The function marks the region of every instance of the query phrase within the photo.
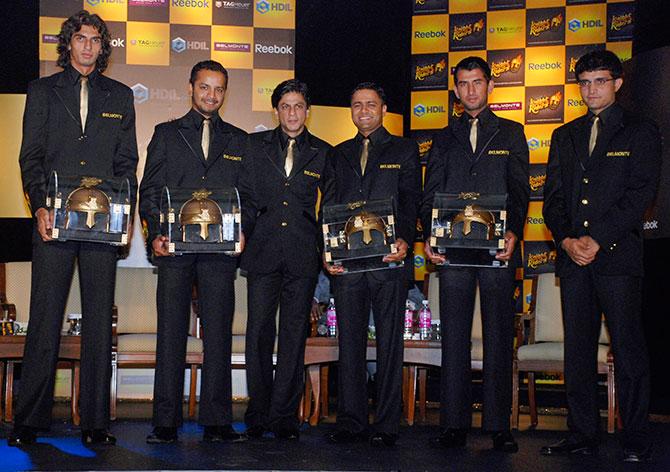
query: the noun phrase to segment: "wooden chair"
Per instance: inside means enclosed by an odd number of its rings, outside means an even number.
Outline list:
[[[531,427],[536,427],[538,422],[535,381],[535,372],[564,372],[564,335],[561,310],[559,281],[554,274],[539,274],[533,295],[532,310],[522,318],[528,325],[528,336],[525,343],[519,341],[513,363],[513,392],[512,427],[518,430],[519,402],[519,373],[525,372],[527,377]],[[614,368],[613,356],[609,348],[609,341],[606,327],[603,321],[598,348],[598,373],[607,376],[608,416],[607,431],[612,434],[615,430],[616,404]],[[519,338],[523,340],[523,327],[519,331]]]
[[[3,413],[2,402],[0,402],[0,416],[7,422],[13,421],[13,395],[14,373],[15,364],[22,361],[25,345],[25,336],[19,335],[11,335],[9,336],[0,336],[0,385],[3,389],[0,393],[0,400],[4,392],[4,417]],[[78,404],[80,372],[81,345],[79,336],[67,336],[62,338],[59,353],[59,367],[68,366],[71,370],[71,411],[73,424],[79,425],[80,419]],[[16,321],[16,305],[7,301],[7,273],[5,263],[0,263],[0,304],[2,311],[1,319],[9,321]]]
[[[112,371],[110,405],[111,418],[116,419],[118,368],[153,368],[156,364],[157,318],[155,298],[157,279],[155,275],[149,276],[148,269],[126,269],[123,274],[134,279],[134,283],[126,285],[133,288],[126,293],[117,293],[116,296],[124,299],[129,311],[120,313],[113,322]],[[195,416],[197,380],[197,367],[202,365],[203,359],[203,348],[202,341],[199,337],[200,332],[196,305],[192,313],[191,326],[188,338],[185,363],[190,369],[190,381],[188,414],[191,419]]]

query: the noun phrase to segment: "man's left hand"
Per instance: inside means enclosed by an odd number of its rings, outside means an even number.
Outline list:
[[[395,247],[396,245],[397,252],[390,254],[386,255],[383,259],[384,262],[399,262],[403,261],[406,256],[408,248],[408,243],[401,238],[398,238],[395,242]]]
[[[505,242],[504,249],[496,255],[496,260],[506,261],[510,260],[514,251],[518,238],[511,230],[507,230],[504,238]]]

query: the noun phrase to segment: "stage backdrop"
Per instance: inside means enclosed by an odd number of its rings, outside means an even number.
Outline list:
[[[412,134],[419,142],[424,160],[432,142],[432,133],[460,117],[464,110],[453,94],[452,68],[464,57],[475,55],[486,59],[491,66],[495,88],[489,100],[491,109],[498,115],[524,124],[530,155],[530,174],[531,200],[524,235],[524,276],[553,271],[556,251],[542,216],[542,200],[551,135],[555,128],[584,114],[586,110],[574,77],[574,67],[578,58],[589,50],[606,48],[613,51],[625,62],[631,58],[633,32],[635,13],[633,1],[607,0],[413,0],[411,85],[410,127]],[[414,264],[419,271],[423,268],[424,262],[420,254]]]

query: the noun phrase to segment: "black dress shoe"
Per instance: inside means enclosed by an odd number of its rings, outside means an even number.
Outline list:
[[[593,441],[569,437],[561,440],[556,443],[542,447],[540,451],[542,455],[592,455],[597,454],[597,444]]]
[[[510,431],[501,431],[493,433],[492,437],[493,443],[493,449],[497,451],[509,453],[514,453],[518,452],[518,445]]]
[[[331,433],[326,436],[327,440],[331,443],[338,444],[349,444],[358,442],[362,442],[368,439],[366,432],[360,432],[356,433],[343,429],[339,429]]]
[[[247,428],[245,433],[248,438],[254,439],[258,439],[262,438],[266,431],[265,427],[261,425],[254,425],[256,426],[251,426]]]
[[[28,445],[34,444],[36,440],[36,433],[34,429],[30,427],[26,426],[16,426],[13,430],[8,437],[8,445],[12,447],[20,447]]]
[[[103,429],[95,429],[91,430],[82,430],[82,443],[85,445],[104,445],[111,446],[116,444],[116,439],[114,435]]]
[[[275,438],[283,440],[298,440],[300,435],[298,428],[285,427],[287,428],[280,428],[273,430]]]
[[[205,426],[204,428],[203,441],[212,443],[225,442],[241,442],[247,440],[247,436],[236,432],[231,425],[225,425],[223,426]]]
[[[376,432],[370,437],[369,441],[371,446],[378,447],[394,447],[399,435],[395,434],[382,432]]]
[[[433,446],[445,448],[461,448],[466,446],[467,431],[463,429],[448,428],[441,433],[439,437],[431,438],[430,442]]]
[[[652,459],[652,449],[651,445],[648,445],[644,447],[624,447],[623,454],[623,462],[633,463],[650,462]]]
[[[149,444],[164,444],[173,443],[177,441],[177,427],[154,427],[153,431],[147,436],[146,441]]]

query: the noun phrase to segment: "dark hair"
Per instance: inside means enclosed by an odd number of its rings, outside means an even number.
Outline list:
[[[479,57],[475,56],[470,56],[461,60],[455,67],[453,73],[455,83],[457,80],[457,74],[459,70],[471,71],[475,69],[480,69],[483,73],[488,83],[491,79],[491,70],[489,65],[486,61]]]
[[[228,71],[219,62],[212,60],[204,60],[206,61],[201,61],[195,64],[191,70],[189,82],[192,85],[194,85],[197,78],[198,72],[202,70],[208,70],[222,73],[224,75],[226,83],[226,89],[228,85]]]
[[[383,106],[387,101],[387,97],[384,90],[381,86],[376,83],[372,82],[362,82],[357,85],[354,88],[351,92],[350,97],[350,103],[353,98],[353,96],[357,91],[362,90],[371,90],[375,91],[381,100]]]
[[[612,78],[617,79],[623,77],[623,69],[622,64],[617,55],[610,51],[606,50],[594,50],[587,53],[580,57],[575,66],[575,77],[578,81],[580,76],[583,72],[602,71],[600,70],[609,71],[611,74]]]
[[[62,23],[60,32],[58,36],[58,41],[57,50],[58,54],[57,65],[64,68],[70,64],[70,43],[73,35],[81,30],[82,26],[86,25],[95,28],[101,36],[101,51],[96,62],[96,67],[99,72],[104,72],[108,65],[109,58],[111,54],[111,39],[109,31],[104,21],[96,14],[91,14],[85,10],[81,10],[70,17]]]
[[[273,91],[271,99],[272,108],[277,108],[280,100],[286,94],[294,92],[302,95],[308,108],[310,107],[310,100],[308,88],[306,84],[296,79],[289,79],[278,84]]]

